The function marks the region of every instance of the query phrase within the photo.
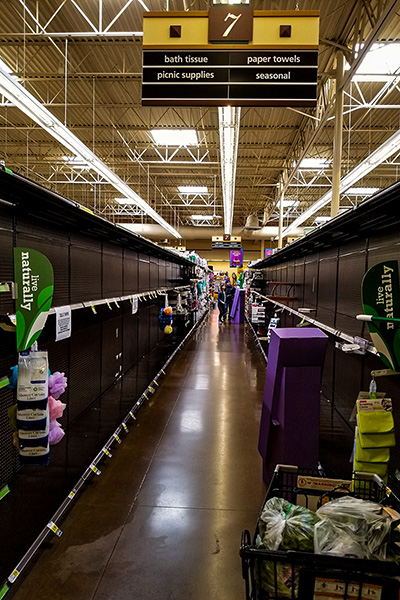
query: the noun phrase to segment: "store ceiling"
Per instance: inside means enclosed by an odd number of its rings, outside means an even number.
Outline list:
[[[193,226],[190,217],[194,214],[223,216],[217,108],[141,107],[141,89],[142,17],[145,5],[151,12],[165,10],[166,4],[158,0],[9,0],[1,3],[0,56],[27,89],[172,226],[185,232],[185,237],[195,237],[203,228]],[[252,7],[257,10],[320,10],[319,99],[317,108],[242,108],[241,115],[233,225],[236,233],[242,230],[249,215],[256,214],[270,236],[278,224],[278,182],[286,171],[288,184],[284,199],[295,204],[284,210],[284,227],[331,189],[332,176],[335,57],[338,49],[343,50],[354,71],[361,61],[355,52],[357,43],[400,42],[400,0],[275,0],[269,1],[255,0]],[[90,208],[111,220],[123,223],[154,224],[154,220],[140,214],[134,207],[123,207],[114,200],[119,194],[94,173],[67,163],[63,157],[71,154],[38,125],[4,99],[0,98],[0,158],[10,168]],[[400,129],[400,89],[395,76],[384,82],[345,82],[342,178]],[[198,146],[164,148],[153,143],[150,129],[196,129],[199,142]],[[383,188],[397,181],[400,161],[395,154],[357,182],[356,187]],[[208,10],[208,2],[200,0],[167,0],[170,10]],[[318,172],[297,169],[302,158],[324,158],[330,165]],[[188,197],[178,191],[178,186],[207,186],[208,194]],[[342,194],[341,208],[355,207],[366,195],[351,196]],[[325,206],[302,225],[312,225],[317,215],[330,215],[329,206]],[[152,227],[162,238],[169,235]],[[103,33],[99,33],[99,18],[101,14]]]

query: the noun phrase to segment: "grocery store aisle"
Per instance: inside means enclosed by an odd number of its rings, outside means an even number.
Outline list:
[[[244,600],[239,549],[242,528],[253,529],[265,493],[261,461],[257,451],[258,427],[266,367],[251,339],[247,340],[245,325],[218,324],[217,311],[213,311],[208,322],[195,335],[172,364],[166,377],[149,404],[140,410],[137,420],[121,444],[114,448],[111,460],[105,459],[101,467],[101,475],[92,479],[60,526],[63,531],[61,539],[54,537],[37,555],[12,589],[10,596],[19,600],[38,598],[42,600],[155,600]]]

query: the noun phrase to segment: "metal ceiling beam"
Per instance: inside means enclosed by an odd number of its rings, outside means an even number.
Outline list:
[[[267,150],[271,151],[271,147],[260,148],[256,145],[252,146],[239,147],[239,155],[242,161],[250,162],[264,167],[267,161],[277,161],[277,168],[281,168],[281,161],[279,156],[266,154]],[[171,164],[192,166],[194,164],[199,165],[197,166],[219,164],[218,160],[205,160],[200,158],[183,160],[180,158],[169,160],[162,159],[155,161],[153,157],[147,159],[142,156],[139,159],[145,164],[162,164],[166,165]],[[96,141],[96,148],[112,149],[113,155],[117,159],[124,156],[122,145],[112,140],[108,141]],[[19,127],[9,126],[0,127],[0,131],[8,132],[8,135],[14,131],[39,132],[41,128],[33,126]],[[360,142],[352,142],[352,147],[356,150],[368,150],[380,144],[376,143],[372,144],[362,141]],[[26,135],[20,139],[7,139],[7,143],[10,147],[17,146],[26,147]],[[48,139],[35,137],[34,142],[38,147],[42,148],[47,146],[51,148],[51,143]],[[151,152],[154,148],[149,148],[145,142],[136,142],[135,147],[139,149]],[[332,144],[327,142],[321,143],[316,144],[317,148],[322,149],[331,148]],[[219,144],[213,143],[208,145],[211,150],[217,152]],[[382,133],[392,134],[397,132],[397,128],[380,131]],[[246,151],[259,150],[254,156],[246,156]],[[93,138],[86,138],[81,140],[89,145]],[[72,131],[78,131],[80,126],[68,128]],[[286,148],[287,144],[279,144],[279,148]],[[241,164],[237,168],[245,168],[247,165]],[[32,154],[34,154],[34,148],[30,148]]]
[[[109,35],[118,37],[120,33],[127,36],[134,34],[142,35],[142,32],[114,32],[110,31],[111,27],[115,25],[121,16],[135,0],[125,0],[125,3],[119,11],[115,8],[112,15],[110,15],[107,25],[104,21],[103,4],[103,0],[97,0],[97,8],[98,22],[95,24],[89,16],[76,0],[69,0],[68,7],[69,14],[71,11],[71,5],[75,8],[77,12],[86,22],[89,26],[89,29],[83,31],[55,32],[47,29],[58,13],[61,13],[66,3],[65,0],[54,10],[52,15],[47,19],[46,23],[41,22],[40,4],[37,2],[36,11],[36,15],[31,12],[28,7],[25,0],[18,0],[25,12],[20,16],[29,28],[31,32],[22,32],[31,36],[46,36],[46,38],[57,37],[61,38],[79,36],[89,37],[94,36],[105,36]],[[147,12],[149,9],[143,0],[136,0]],[[29,24],[28,16],[34,22],[34,28]],[[108,9],[107,16],[114,7],[110,6]],[[96,0],[92,0],[91,7]]]
[[[351,132],[364,133],[394,133],[399,129],[395,126],[381,126],[357,126],[351,127]],[[146,131],[154,127],[152,125],[120,124],[115,124],[116,129],[135,132]],[[257,128],[260,133],[288,131],[298,131],[298,126],[279,126],[266,128],[261,126]],[[117,108],[132,108],[132,104],[96,103],[96,109]],[[19,125],[13,124],[11,129],[16,131],[35,130],[39,131],[42,129],[37,125]],[[68,127],[72,130],[93,130],[93,124],[84,123],[86,124],[73,124]],[[77,103],[68,103],[66,108],[93,108],[93,104]],[[43,107],[64,108],[65,103],[60,103],[44,102]],[[215,132],[215,127],[211,125],[196,129],[203,132]],[[102,123],[98,123],[94,126],[99,130],[109,130],[111,126]],[[241,126],[241,133],[251,132],[256,128],[252,126]],[[10,102],[0,101],[0,107],[16,108]],[[379,105],[372,108],[380,108],[399,108],[399,105]],[[0,130],[6,130],[10,131],[10,125],[0,125]],[[170,129],[170,127],[157,125],[157,129]],[[345,124],[344,131],[349,131]],[[267,141],[264,146],[268,147]],[[254,144],[255,148],[260,145]],[[281,145],[290,145],[286,144],[281,143]],[[366,104],[365,108],[369,108]],[[280,142],[273,142],[275,144]]]
[[[142,81],[142,73],[118,72],[109,73],[101,72],[92,73],[90,72],[76,72],[74,73],[68,73],[68,80],[93,80],[93,79],[106,81],[120,79],[133,81],[139,83]],[[55,73],[34,73],[24,76],[17,73],[16,74],[23,83],[49,80],[50,81],[64,81],[66,75]]]
[[[174,166],[173,171],[165,170],[161,172],[150,170],[151,177],[178,179],[180,183],[183,178],[191,178],[193,175],[193,164],[188,166],[180,165]],[[389,182],[397,178],[399,163],[397,162],[379,165],[374,171],[374,174],[367,175],[369,179],[383,178]],[[54,159],[52,160],[45,157],[45,163],[42,156],[29,156],[29,163],[34,166],[38,174],[45,172],[52,163],[56,164]],[[241,180],[246,181],[245,188],[248,190],[250,186],[263,187],[259,184],[248,183],[249,177],[254,174],[254,165],[245,167],[238,167],[236,181],[240,183]],[[15,163],[26,164],[26,146],[25,152],[10,154],[0,150],[0,157],[6,160],[7,166],[12,168]],[[276,188],[276,180],[279,173],[279,166],[273,167],[267,165],[262,168],[263,172],[271,171],[270,183],[264,185],[264,187]],[[132,162],[127,160],[123,162],[117,160],[114,165],[114,170],[122,176],[126,175],[126,167]],[[210,173],[209,170],[204,172],[196,168],[196,177],[211,177],[215,173]],[[290,184],[288,189],[293,188],[301,188],[300,184],[295,182]],[[179,167],[184,170],[176,172]],[[311,187],[308,185],[304,184],[305,187]],[[318,183],[316,185],[312,187],[318,187]]]
[[[48,46],[48,37],[57,42],[63,42],[67,39],[73,39],[75,45],[85,45],[92,43],[97,46],[115,44],[121,45],[142,44],[142,32],[130,31],[124,32],[115,32],[104,34],[90,34],[90,32],[64,32],[40,34],[32,33],[23,34],[21,33],[0,33],[0,45],[5,46],[20,47],[31,45],[35,47],[44,47]]]
[[[163,124],[152,125],[151,122],[147,125],[139,124],[114,124],[114,128],[130,131],[147,131],[153,128],[171,130],[171,126],[161,125]],[[297,126],[278,126],[264,127],[245,126],[241,127],[241,133],[252,132],[256,129],[264,133],[267,131],[274,132],[289,131],[298,130]],[[129,108],[133,105],[126,103],[122,104],[114,103],[106,103],[96,102],[96,109],[101,108]],[[68,102],[66,107],[71,108],[75,107],[80,108],[93,108],[93,103],[76,103]],[[215,133],[215,125],[205,125],[196,128],[197,131],[204,132],[211,132]],[[81,124],[71,124],[72,128],[93,129],[93,123],[83,123]],[[65,103],[44,102],[43,106],[48,107],[65,108]],[[13,128],[22,130],[32,128],[40,130],[40,126],[15,125]],[[110,130],[110,124],[97,123],[96,128]],[[0,106],[15,107],[9,102],[0,102]],[[367,132],[378,129],[372,127],[361,129]],[[0,125],[0,130],[7,127]]]

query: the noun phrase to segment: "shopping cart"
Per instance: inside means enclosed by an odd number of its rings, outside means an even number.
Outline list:
[[[392,561],[369,560],[293,551],[272,551],[256,547],[256,539],[259,532],[257,526],[252,539],[249,530],[243,530],[240,553],[242,564],[242,575],[245,582],[246,600],[270,600],[274,599],[309,600],[400,600],[400,566]],[[360,498],[388,505],[399,511],[400,501],[378,476],[370,473],[357,473],[352,481],[328,479],[317,470],[303,469],[295,466],[277,465],[264,502],[273,497],[279,497],[296,504],[315,510],[319,504],[349,492]]]

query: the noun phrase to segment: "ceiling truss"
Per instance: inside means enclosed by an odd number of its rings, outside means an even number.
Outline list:
[[[217,110],[210,108],[181,109],[143,108],[140,101],[142,12],[147,9],[164,10],[160,0],[93,0],[90,4],[75,0],[42,3],[31,0],[8,0],[0,29],[0,55],[30,92],[150,204],[166,220],[176,225],[189,223],[191,211],[222,216],[222,195]],[[398,130],[399,84],[400,72],[388,81],[371,85],[351,79],[372,44],[383,39],[399,39],[399,28],[394,27],[400,11],[400,0],[356,0],[347,3],[328,0],[322,7],[318,104],[316,108],[242,109],[236,179],[234,226],[243,226],[248,214],[257,214],[264,223],[277,223],[280,181],[285,199],[298,199],[299,204],[285,211],[284,219],[291,221],[321,197],[332,184],[331,168],[317,173],[298,169],[302,159],[310,156],[332,158],[335,98],[335,55],[341,50],[350,66],[343,83],[345,98],[342,173],[349,172],[383,141]],[[0,98],[0,158],[9,166],[114,220],[149,221],[137,209],[115,203],[116,193],[100,175],[68,166],[63,159],[66,150],[57,146],[40,127],[28,120],[4,98]],[[198,146],[161,147],[154,144],[150,131],[154,128],[193,128],[199,133]],[[399,157],[393,156],[373,171],[363,185],[386,187],[398,177]],[[214,192],[198,197],[178,194],[178,185],[208,185]],[[363,199],[342,195],[342,206],[353,206]],[[183,10],[183,0],[170,0],[172,10]],[[195,0],[192,9],[207,9],[203,1]],[[267,8],[261,0],[256,0],[255,9]],[[304,1],[301,8],[308,9],[310,2]]]

